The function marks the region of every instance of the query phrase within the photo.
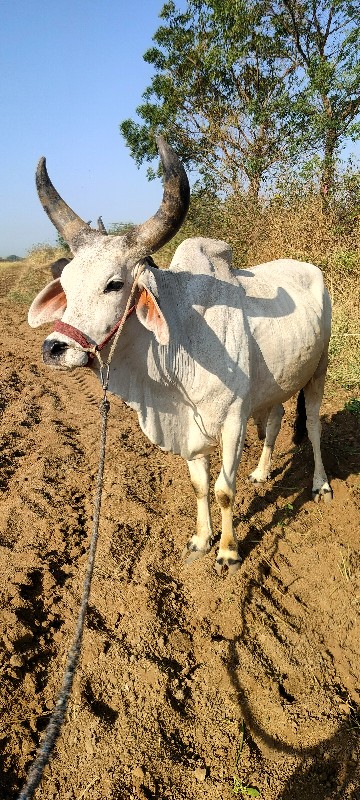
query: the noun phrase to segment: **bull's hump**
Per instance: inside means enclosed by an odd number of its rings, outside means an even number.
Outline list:
[[[227,280],[231,279],[232,251],[230,247],[226,242],[218,240],[196,237],[197,238],[188,239],[181,243],[175,252],[170,267],[171,271],[176,272],[189,272],[193,274],[202,274],[220,278]]]

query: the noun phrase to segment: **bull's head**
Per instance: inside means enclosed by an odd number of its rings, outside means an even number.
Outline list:
[[[156,214],[144,223],[135,227],[122,235],[105,236],[99,231],[91,229],[62,199],[49,179],[44,158],[39,161],[36,177],[37,189],[43,207],[60,234],[71,248],[75,256],[64,268],[60,277],[50,283],[34,300],[29,311],[28,320],[32,327],[60,319],[69,325],[85,333],[90,343],[97,344],[104,340],[124,311],[139,262],[158,250],[171,239],[180,227],[186,215],[189,203],[189,184],[183,167],[175,154],[162,138],[158,137],[157,142],[164,172],[164,190],[162,202]],[[136,311],[138,318],[143,325],[154,333],[159,343],[166,343],[168,336],[167,325],[156,300],[156,286],[151,270],[145,270],[140,277]],[[43,346],[43,359],[48,365],[69,368],[87,364],[88,353],[77,345],[66,335],[53,332],[45,340]]]

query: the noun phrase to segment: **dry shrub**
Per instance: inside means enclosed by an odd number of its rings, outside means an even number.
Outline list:
[[[67,255],[61,247],[53,247],[48,244],[39,244],[33,246],[29,251],[27,257],[23,260],[14,264],[3,265],[2,271],[3,279],[8,279],[8,284],[9,290],[6,296],[8,301],[29,305],[38,292],[48,283],[52,280],[52,275],[50,269],[50,264],[57,259]]]
[[[47,265],[56,260],[67,255],[63,248],[60,246],[54,247],[47,243],[41,243],[35,245],[29,249],[26,260],[32,267]]]
[[[238,232],[240,243],[234,242],[235,261],[237,252],[245,267],[282,257],[291,257],[314,263],[322,268],[332,298],[333,310],[332,338],[330,348],[329,378],[344,388],[356,391],[360,384],[360,329],[359,320],[360,236],[360,224],[359,217],[350,227],[342,224],[336,210],[325,210],[319,195],[311,195],[303,201],[289,206],[280,199],[274,201],[251,216],[241,215],[238,222],[234,219],[233,230]],[[244,243],[245,225],[249,226],[246,257]]]
[[[332,335],[330,343],[328,377],[331,381],[349,390],[355,395],[359,392],[360,384],[360,356],[359,309],[356,310],[357,316],[357,324],[353,318],[354,308],[350,293],[346,294],[344,303],[335,302],[333,306],[333,312]]]
[[[305,199],[290,202],[285,198],[275,196],[270,202],[246,202],[245,198],[232,198],[229,202],[226,211],[226,231],[234,250],[234,257],[237,265],[246,267],[274,259],[288,257],[309,261],[323,268],[339,262],[339,266],[343,266],[348,257],[348,268],[360,266],[359,239],[359,230],[353,229],[351,232],[340,224],[336,212],[324,209],[321,196],[310,193]],[[343,265],[337,255],[344,254]]]

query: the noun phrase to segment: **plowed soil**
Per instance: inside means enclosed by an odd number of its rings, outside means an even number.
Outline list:
[[[203,800],[229,800],[258,788],[262,800],[351,800],[360,799],[360,664],[359,417],[343,407],[349,396],[328,386],[323,406],[323,456],[335,496],[332,505],[317,505],[310,500],[313,463],[309,442],[297,447],[291,443],[294,403],[288,404],[278,440],[271,482],[259,490],[246,481],[262,450],[251,424],[239,473],[235,516],[244,562],[235,577],[219,578],[213,569],[216,547],[201,561],[184,567],[179,556],[194,527],[195,501],[184,461],[153,447],[140,432],[136,416],[116,397],[111,403],[100,538],[81,658],[64,727],[36,798],[68,800]],[[25,304],[1,300],[1,378],[0,636],[0,798],[13,800],[22,785],[58,694],[80,602],[90,536],[95,480],[98,462],[101,388],[92,372],[56,373],[42,365],[40,347],[46,331],[28,329]],[[213,518],[219,530],[219,513],[213,501]],[[213,479],[219,467],[218,458],[213,458]]]

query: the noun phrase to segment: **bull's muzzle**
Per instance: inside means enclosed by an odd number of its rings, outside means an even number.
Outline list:
[[[42,354],[43,362],[48,365],[58,366],[60,363],[60,359],[64,354],[67,350],[68,346],[66,342],[55,340],[47,339],[43,342],[42,349]]]

